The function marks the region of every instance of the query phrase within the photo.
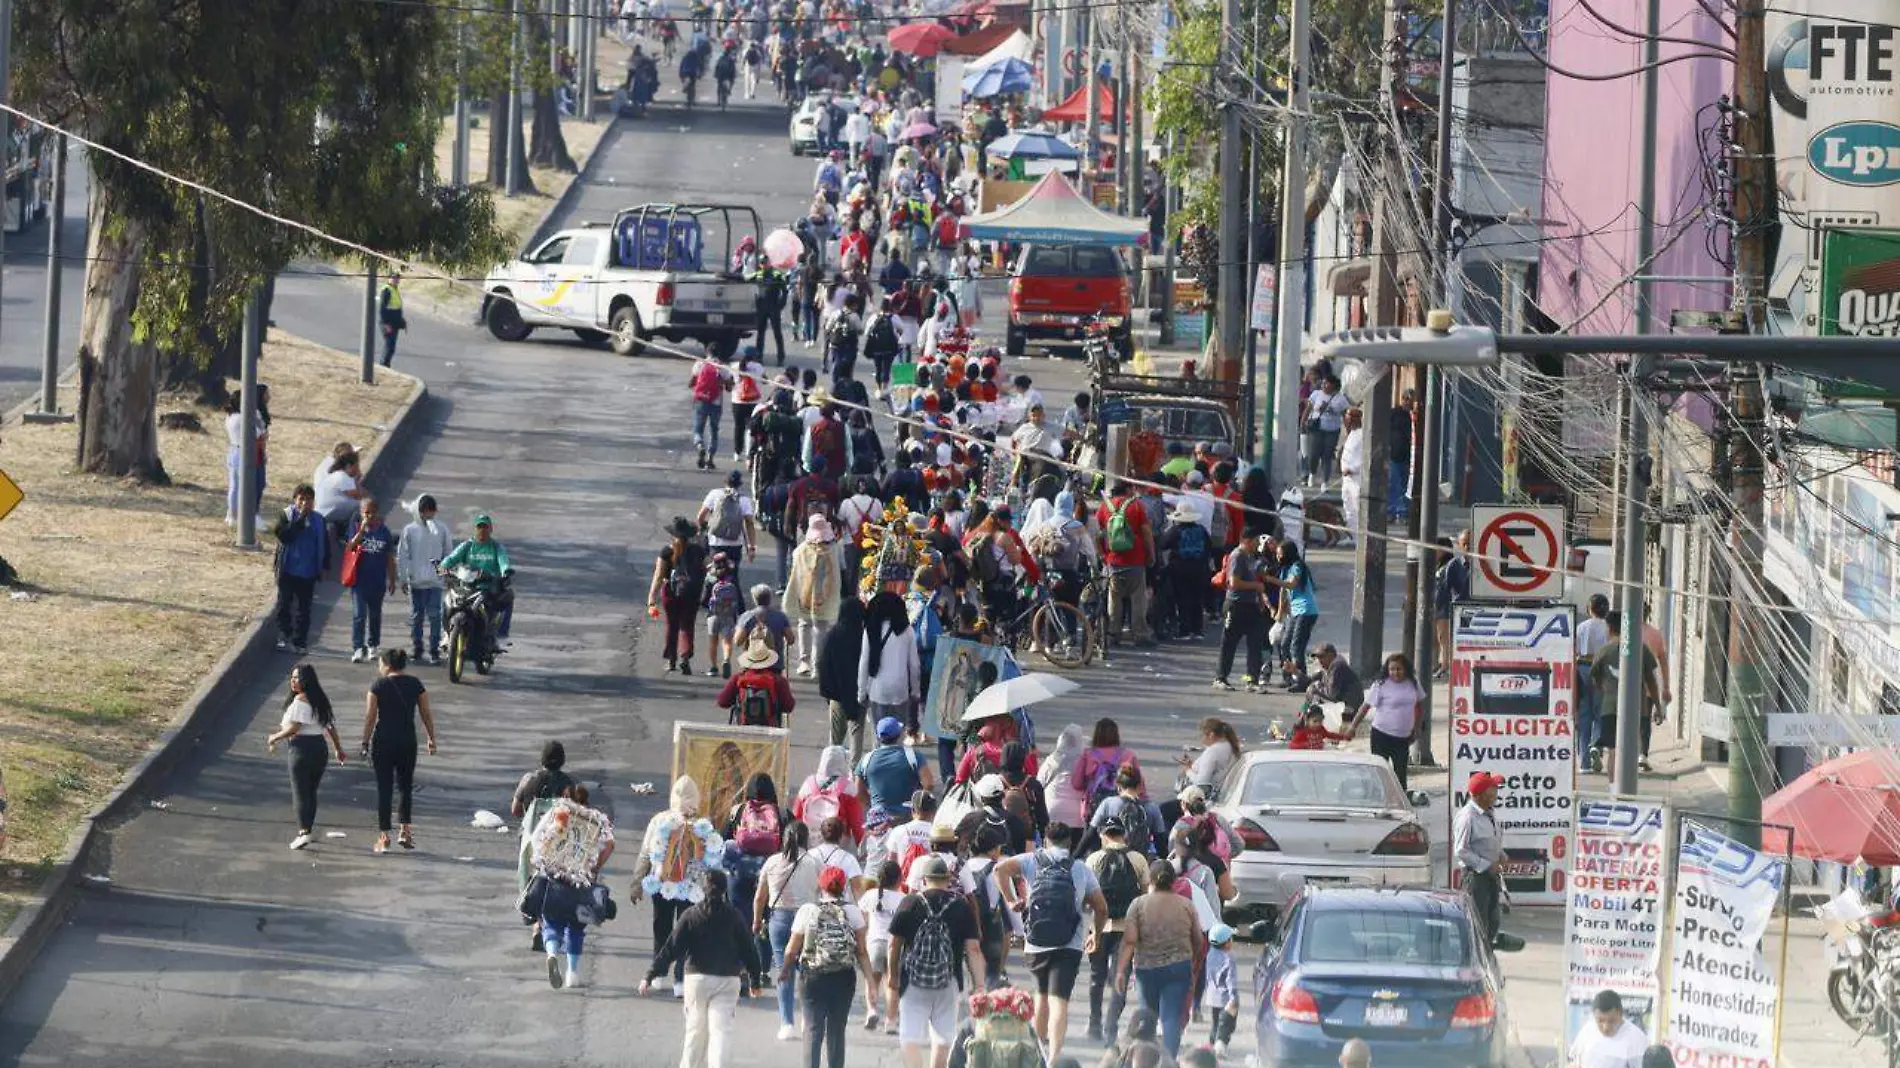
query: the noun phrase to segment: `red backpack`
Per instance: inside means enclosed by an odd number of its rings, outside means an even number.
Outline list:
[[[960,234],[960,223],[955,215],[945,211],[939,218],[937,224],[937,239],[939,247],[943,249],[953,249],[957,246]]]
[[[692,392],[694,400],[702,402],[715,403],[721,399],[724,381],[724,376],[719,366],[711,360],[704,360],[695,371],[692,380]]]

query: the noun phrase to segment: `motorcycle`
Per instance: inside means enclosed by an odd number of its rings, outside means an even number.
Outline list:
[[[1827,985],[1828,1000],[1839,1018],[1859,1034],[1881,1036],[1890,1028],[1900,987],[1900,925],[1900,915],[1870,905],[1852,887],[1810,911],[1823,922],[1823,948],[1830,964]]]
[[[460,683],[468,666],[473,665],[478,674],[489,674],[499,651],[495,631],[500,615],[499,606],[510,579],[505,575],[497,582],[490,582],[478,569],[459,567],[445,574],[445,634],[450,682]]]

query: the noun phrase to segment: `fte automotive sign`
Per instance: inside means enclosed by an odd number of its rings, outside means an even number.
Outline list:
[[[1474,600],[1555,600],[1562,596],[1565,516],[1563,508],[1486,505],[1472,507],[1473,539],[1468,595]]]
[[[1573,714],[1575,698],[1575,627],[1571,607],[1508,608],[1461,603],[1453,607],[1449,768],[1452,794],[1450,817],[1467,802],[1464,786],[1474,772],[1487,771],[1505,778],[1494,811],[1504,840],[1501,873],[1514,901],[1526,904],[1555,904],[1564,902],[1572,832],[1575,761]]]

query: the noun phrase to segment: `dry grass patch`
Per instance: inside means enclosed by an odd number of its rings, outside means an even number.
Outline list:
[[[198,685],[203,675],[273,596],[268,525],[295,485],[309,478],[319,458],[341,439],[365,448],[381,440],[389,421],[415,386],[411,377],[383,370],[374,386],[360,384],[358,358],[278,333],[265,347],[259,378],[271,387],[273,419],[260,539],[265,552],[240,552],[223,520],[226,498],[226,443],[221,412],[198,409],[205,432],[160,430],[160,448],[173,485],[161,487],[74,473],[72,426],[13,426],[0,441],[0,465],[26,491],[26,499],[0,527],[0,551],[18,571],[24,588],[0,603],[7,652],[0,660],[0,760],[9,794],[9,843],[0,857],[0,900],[35,886],[45,864],[59,855],[75,823],[108,793]],[[160,411],[181,411],[189,401],[166,397]]]

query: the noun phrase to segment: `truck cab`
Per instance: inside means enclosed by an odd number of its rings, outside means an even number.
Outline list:
[[[1031,245],[1024,248],[1011,270],[1008,289],[1007,355],[1020,357],[1032,341],[1046,348],[1083,346],[1092,321],[1099,321],[1125,360],[1133,355],[1131,306],[1132,292],[1129,268],[1116,248],[1103,244],[1063,245]]]
[[[520,341],[542,326],[569,329],[589,343],[607,342],[620,355],[639,355],[653,339],[701,341],[714,355],[729,356],[758,328],[758,279],[743,274],[733,255],[744,237],[762,237],[758,216],[749,206],[653,204],[622,210],[609,225],[585,225],[556,232],[518,258],[491,271],[486,283],[481,319],[498,340]]]
[[[1091,370],[1091,410],[1095,420],[1092,442],[1097,456],[1108,457],[1108,427],[1120,424],[1128,425],[1130,434],[1151,429],[1166,444],[1179,442],[1190,447],[1199,442],[1237,443],[1242,389],[1239,383],[1207,379],[1125,374],[1097,362]],[[1126,471],[1125,457],[1114,457],[1109,462],[1110,470]]]

